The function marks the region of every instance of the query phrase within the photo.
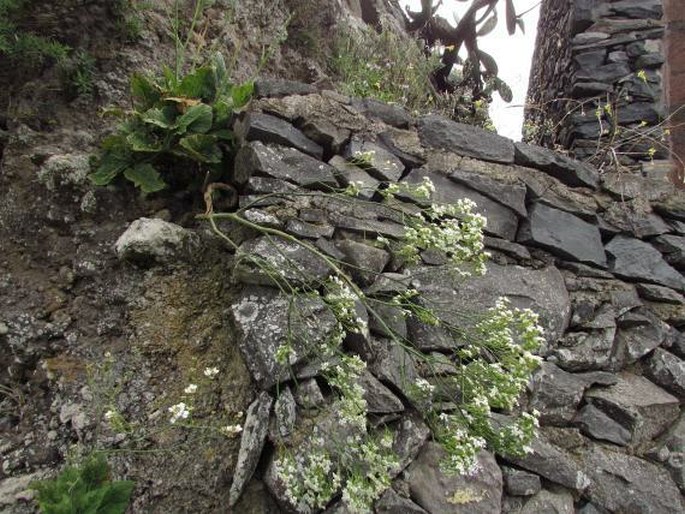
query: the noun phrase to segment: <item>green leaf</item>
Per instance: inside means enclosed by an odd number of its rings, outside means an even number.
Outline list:
[[[228,75],[225,62],[223,56],[220,52],[216,52],[213,57],[211,64],[215,78],[215,82],[217,90],[221,91],[228,83]]]
[[[144,112],[140,116],[140,118],[144,123],[157,126],[164,129],[172,129],[176,127],[176,109],[172,106],[166,106],[162,108],[152,108]]]
[[[232,118],[233,112],[233,97],[222,96],[213,104],[214,120],[214,125],[217,127],[224,127],[228,126]]]
[[[159,102],[161,95],[159,88],[149,77],[135,73],[131,79],[131,91],[134,102],[139,110],[145,110],[149,109]]]
[[[188,131],[199,133],[204,133],[210,130],[212,126],[213,116],[212,108],[206,104],[202,103],[200,104],[189,107],[184,114],[177,119],[177,123],[178,129],[175,131],[179,134],[182,134]]]
[[[113,141],[115,138],[117,142],[126,141],[120,136],[114,136],[113,138],[109,138],[103,146],[105,150],[97,170],[93,173],[89,175],[89,179],[94,185],[103,186],[107,185],[130,165],[132,161],[132,157],[126,148],[125,144],[118,144]]]
[[[192,159],[204,163],[217,163],[221,162],[223,155],[221,149],[217,144],[217,138],[213,136],[204,134],[193,134],[180,139],[180,145],[184,153]]]
[[[166,183],[162,180],[158,171],[149,163],[135,165],[134,167],[128,168],[124,171],[124,176],[138,187],[145,193],[150,193],[160,191],[166,187]]]
[[[127,508],[134,486],[134,482],[130,481],[116,481],[111,484],[104,497],[100,508],[97,512],[100,514],[124,514]]]
[[[128,134],[126,138],[126,141],[131,149],[136,152],[156,153],[162,151],[162,143],[152,134],[146,131],[137,130]]]
[[[208,66],[204,66],[196,69],[194,72],[187,75],[183,78],[174,92],[176,96],[184,96],[190,98],[196,98],[201,99],[206,102],[214,102],[216,95],[216,88],[215,77],[212,69]]]
[[[251,80],[242,84],[233,86],[231,93],[234,109],[238,109],[246,105],[252,97],[254,90],[254,84]]]
[[[209,135],[216,137],[218,140],[229,141],[231,142],[235,140],[235,135],[233,131],[229,129],[220,129],[218,130],[212,131]]]

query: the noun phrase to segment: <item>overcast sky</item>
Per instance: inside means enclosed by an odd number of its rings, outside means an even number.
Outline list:
[[[523,17],[525,25],[525,35],[518,30],[512,37],[506,32],[505,11],[505,1],[500,1],[497,6],[499,22],[497,28],[479,41],[479,47],[493,56],[499,65],[499,77],[512,88],[513,100],[510,104],[503,103],[496,92],[493,96],[493,102],[490,108],[490,113],[499,134],[520,141],[523,112],[523,105],[525,101],[530,65],[534,48],[540,0],[514,0],[516,11],[521,14],[536,5],[533,10]],[[455,24],[453,15],[464,13],[472,1],[444,0],[437,14]],[[413,11],[420,11],[420,0],[404,0]]]

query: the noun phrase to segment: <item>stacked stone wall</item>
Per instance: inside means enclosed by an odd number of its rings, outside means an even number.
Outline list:
[[[383,324],[370,322],[369,334],[356,334],[344,347],[367,361],[367,371],[361,380],[370,410],[369,425],[385,427],[393,437],[393,450],[400,464],[392,472],[393,486],[376,504],[376,513],[405,512],[440,514],[471,512],[682,512],[685,486],[682,464],[685,423],[681,408],[685,393],[685,202],[672,186],[635,177],[632,182],[601,182],[597,169],[541,147],[520,143],[436,116],[413,117],[396,106],[353,99],[300,84],[265,82],[257,84],[258,98],[236,127],[242,141],[233,176],[241,186],[239,201],[245,218],[300,238],[346,268],[369,297],[402,283],[418,288],[438,304],[448,303],[461,313],[482,311],[503,295],[538,312],[546,331],[542,365],[531,381],[527,404],[541,412],[541,430],[525,456],[514,457],[481,452],[478,471],[466,476],[444,475],[439,464],[443,454],[412,402],[411,386],[419,378],[431,381],[454,366],[454,343],[391,310],[382,311]],[[274,467],[274,448],[289,444],[296,458],[306,459],[302,433],[315,422],[321,438],[340,429],[317,357],[298,345],[288,364],[276,360],[275,352],[288,338],[288,299],[255,259],[299,283],[321,280],[331,271],[313,254],[287,240],[250,234],[224,223],[220,226],[239,243],[232,275],[242,288],[226,314],[259,393],[248,411],[238,464],[230,491],[236,513],[248,511],[241,498],[249,479],[263,483],[286,513],[295,510]],[[462,279],[449,275],[439,254],[424,253],[419,266],[403,266],[377,243],[379,235],[391,240],[404,234],[401,216],[384,204],[378,190],[392,183],[421,183],[426,176],[436,185],[434,201],[447,204],[470,197],[488,219],[486,245],[492,256],[486,276]],[[301,326],[313,346],[335,323],[322,304],[303,297],[300,308],[317,316],[318,330]],[[356,200],[330,197],[331,187],[342,187],[361,182],[366,193]],[[440,370],[420,366],[419,354],[445,361]],[[408,348],[391,344],[387,329],[407,339]],[[339,501],[324,512],[348,512]],[[399,202],[411,216],[412,198]],[[126,244],[116,247],[122,258],[128,258]],[[354,157],[361,153],[367,156],[362,166]]]
[[[666,82],[662,68],[665,60],[663,7],[662,0],[620,0],[549,0],[543,3],[529,90],[530,105],[527,111],[528,140],[550,147],[556,146],[568,150],[576,158],[589,161],[606,171],[638,171],[656,178],[666,176],[677,156],[672,154],[667,131],[669,113],[665,107],[664,87]]]

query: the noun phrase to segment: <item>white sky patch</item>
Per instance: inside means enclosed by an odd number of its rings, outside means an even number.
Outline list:
[[[514,0],[514,5],[517,13],[522,13],[534,8],[523,17],[526,33],[522,34],[518,28],[513,37],[506,32],[505,1],[500,1],[497,6],[498,24],[494,31],[479,39],[479,48],[493,56],[499,66],[499,77],[511,87],[514,99],[508,104],[502,101],[497,92],[493,94],[493,101],[490,107],[490,114],[499,134],[520,141],[523,118],[523,112],[527,91],[531,63],[535,42],[540,0]],[[457,24],[454,17],[462,15],[470,6],[471,1],[445,0],[437,13],[453,24]],[[412,11],[421,11],[421,0],[407,0],[407,4]],[[479,14],[485,13],[485,9],[480,9]]]

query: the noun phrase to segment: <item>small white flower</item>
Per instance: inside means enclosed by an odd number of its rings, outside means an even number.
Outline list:
[[[216,367],[209,367],[204,369],[204,375],[209,378],[212,379],[219,373],[219,369]]]
[[[197,390],[198,386],[195,384],[190,384],[184,389],[184,393],[189,394],[194,394]]]
[[[171,406],[168,410],[172,415],[170,419],[170,423],[173,424],[182,419],[187,419],[190,413],[190,408],[183,402],[178,403],[178,404]]]
[[[233,437],[237,435],[242,432],[243,428],[240,424],[235,424],[237,425],[229,425],[222,427],[221,427],[220,431],[225,435],[229,437]]]
[[[109,409],[104,414],[104,418],[109,421],[116,417],[117,414],[115,410]]]

